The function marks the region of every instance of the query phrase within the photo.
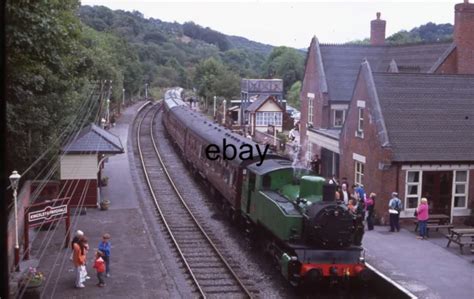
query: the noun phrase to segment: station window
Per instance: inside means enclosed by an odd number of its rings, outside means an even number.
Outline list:
[[[345,110],[333,110],[333,126],[337,128],[338,127],[342,127],[345,119]]]
[[[309,124],[313,124],[313,115],[314,101],[314,97],[308,97],[308,122]]]
[[[407,171],[406,186],[406,198],[405,207],[408,209],[413,209],[417,208],[420,197],[421,185],[420,186],[421,180],[421,175],[420,171]]]
[[[467,202],[468,178],[468,172],[466,171],[455,171],[454,190],[454,207],[457,208],[467,208]]]
[[[363,186],[364,166],[364,163],[358,162],[360,161],[355,161],[355,184],[357,184]]]
[[[364,117],[364,112],[363,107],[358,107],[358,125],[356,133],[357,138],[358,137],[363,137],[364,135],[363,129]]]
[[[256,115],[256,125],[259,126],[265,126],[272,125],[281,126],[282,124],[282,113],[280,112],[257,112]]]

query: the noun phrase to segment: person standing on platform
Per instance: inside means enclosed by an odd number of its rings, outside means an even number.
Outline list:
[[[398,193],[393,191],[392,196],[392,197],[389,202],[390,225],[390,232],[394,232],[396,230],[398,233],[400,229],[399,224],[399,218],[402,207],[402,205],[401,201],[398,197]]]
[[[422,198],[420,203],[416,211],[417,211],[417,218],[419,231],[419,235],[416,239],[426,239],[427,237],[427,222],[429,218],[429,210],[427,198]]]
[[[374,229],[374,211],[376,194],[372,192],[369,196],[367,199],[366,197],[365,204],[368,215],[367,213],[367,226],[369,231]]]
[[[109,239],[110,241],[110,234],[106,233],[105,233],[102,238],[102,240],[99,244],[98,248],[103,254],[103,256],[102,257],[105,262],[106,270],[106,276],[109,277],[110,277],[110,257],[111,245]]]
[[[80,238],[84,236],[84,235],[83,231],[79,230],[78,229],[75,233],[74,237],[71,242],[71,250],[72,250],[70,258],[71,262],[73,260],[74,250],[74,244],[79,244]]]
[[[82,273],[82,267],[86,268],[85,267],[86,257],[84,249],[82,248],[81,244],[85,238],[81,236],[78,242],[73,244],[73,261],[75,268],[75,287],[78,288],[83,288],[85,287],[83,283],[81,275]]]
[[[103,287],[105,286],[104,278],[103,277],[106,270],[105,269],[105,263],[102,257],[103,255],[104,254],[100,251],[97,251],[95,257],[95,259],[93,267],[94,268],[96,269],[97,275],[99,282],[96,286]]]
[[[347,183],[343,183],[341,186],[341,201],[342,199],[347,206],[349,203],[350,195],[348,190],[347,189],[348,186]]]

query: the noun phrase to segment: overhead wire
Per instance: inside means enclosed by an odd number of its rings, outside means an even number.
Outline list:
[[[75,118],[70,121],[65,130],[62,131],[51,144],[53,146],[49,146],[46,151],[45,151],[25,170],[21,173],[23,177],[24,176],[35,166],[53,149],[54,149],[54,145],[59,144],[61,141],[63,137],[69,130],[73,124],[74,123],[79,119],[79,113],[77,113]],[[96,87],[94,85],[91,89],[91,90],[90,94],[88,98],[92,98],[94,92]],[[80,112],[85,106],[87,102],[88,101],[83,101],[78,109],[79,109]],[[11,183],[7,188],[7,190],[11,188]],[[96,84],[98,83],[93,83]]]
[[[50,167],[49,171],[44,180],[42,180],[40,185],[36,187],[36,188],[33,194],[30,199],[30,203],[34,202],[37,198],[40,193],[49,180],[50,177],[56,172],[58,165],[54,166],[56,167]],[[84,115],[83,119],[80,119],[78,123],[79,124],[79,128],[74,130],[73,134],[70,135],[68,140],[66,140],[66,144],[70,144],[70,140],[71,141],[77,137],[89,116],[90,116],[90,113],[91,109],[89,108]],[[24,252],[22,258],[23,259],[24,259],[26,252]],[[40,229],[41,229],[44,223],[42,223],[39,228]],[[61,193],[62,192],[64,188],[62,188],[60,192]],[[35,238],[30,242],[34,242]],[[91,101],[92,104],[95,102]],[[61,157],[64,155],[62,153]],[[91,106],[93,109],[93,105]],[[54,160],[56,159],[51,159]]]

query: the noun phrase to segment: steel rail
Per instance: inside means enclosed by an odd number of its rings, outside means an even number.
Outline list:
[[[154,106],[151,106],[145,113],[143,117],[140,121],[137,130],[137,142],[140,159],[143,170],[144,175],[147,182],[148,187],[153,198],[154,203],[165,226],[169,235],[173,242],[187,270],[195,284],[199,292],[203,298],[207,298],[205,293],[199,284],[195,276],[178,243],[172,232],[172,231],[161,209],[155,194],[152,187],[151,183],[144,160],[143,154],[140,143],[140,133],[142,124],[145,119],[147,114],[152,110]],[[152,117],[152,123],[154,118]],[[161,107],[158,109],[157,110],[161,109]]]
[[[249,298],[253,298],[249,290],[248,290],[232,268],[228,263],[224,257],[199,223],[185,201],[174,182],[157,148],[153,132],[153,125],[151,125],[150,135],[155,152],[158,158],[168,179],[180,201],[187,211],[199,229],[202,234],[212,247],[214,251],[225,265],[244,292]],[[160,109],[157,109],[152,119],[151,124],[160,110]]]

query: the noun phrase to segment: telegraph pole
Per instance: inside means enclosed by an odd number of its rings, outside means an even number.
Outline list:
[[[100,80],[100,89],[98,103],[99,101],[99,107],[97,124],[100,128],[101,124],[101,118],[102,120],[101,114],[102,110],[103,94],[104,83],[106,83],[106,80]]]

